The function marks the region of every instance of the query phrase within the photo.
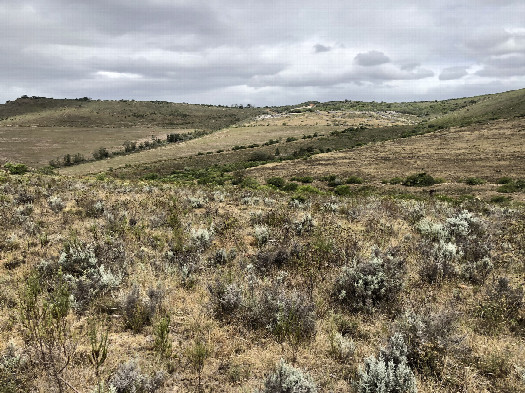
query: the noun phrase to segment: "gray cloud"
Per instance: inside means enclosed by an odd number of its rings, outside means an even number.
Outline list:
[[[255,104],[284,104],[307,99],[355,99],[386,100],[433,99],[444,91],[464,97],[469,92],[492,92],[499,86],[506,89],[523,87],[525,83],[525,3],[521,0],[445,0],[438,3],[420,0],[375,1],[372,7],[367,0],[344,1],[335,0],[328,5],[313,0],[261,1],[149,0],[1,0],[0,7],[0,102],[25,94],[34,95],[105,98],[162,99],[176,101],[217,103],[248,102]]]
[[[383,53],[378,51],[370,51],[366,53],[360,53],[356,55],[354,59],[357,64],[363,66],[374,66],[390,62],[390,58]]]
[[[314,44],[314,49],[316,53],[329,52],[331,49],[331,47],[320,44],[316,44],[315,46]]]
[[[439,76],[440,81],[441,80],[456,80],[461,78],[467,75],[467,67],[461,66],[457,66],[453,67],[444,68]]]
[[[486,61],[483,68],[476,73],[478,75],[484,77],[496,77],[507,76],[505,77],[521,76],[525,75],[525,54],[513,54],[508,56],[498,57],[492,57]]]

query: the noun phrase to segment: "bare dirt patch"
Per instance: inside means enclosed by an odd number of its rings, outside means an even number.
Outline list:
[[[401,125],[412,124],[417,120],[416,116],[398,113],[391,111],[318,111],[298,113],[291,113],[262,115],[247,125],[268,126],[282,125],[297,126],[313,126],[317,125],[350,127],[354,126],[381,127],[395,125]]]

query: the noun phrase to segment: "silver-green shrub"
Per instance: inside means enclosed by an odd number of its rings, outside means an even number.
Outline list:
[[[213,230],[209,230],[205,228],[201,228],[197,229],[192,229],[190,235],[190,241],[192,246],[200,250],[204,250],[210,246],[213,239]]]
[[[258,246],[261,246],[267,243],[269,239],[270,235],[268,227],[267,227],[263,225],[256,225],[254,228],[254,235],[257,242]]]
[[[268,375],[265,381],[264,387],[261,393],[313,393],[317,392],[316,386],[309,376],[299,369],[291,366],[281,359],[281,360],[272,374]]]
[[[427,282],[440,282],[445,279],[459,277],[476,284],[482,283],[493,269],[493,264],[491,258],[490,238],[483,222],[472,213],[464,210],[447,218],[444,223],[435,223],[423,218],[416,227],[423,237],[423,241],[420,245],[420,252],[423,258],[419,275]]]
[[[333,296],[338,302],[347,307],[352,311],[357,311],[372,312],[387,300],[391,302],[396,299],[403,286],[404,276],[406,268],[404,259],[399,254],[399,250],[395,249],[390,249],[383,253],[379,249],[375,249],[369,259],[357,261],[351,266],[344,267],[336,281],[333,291]]]
[[[416,393],[417,389],[415,377],[407,362],[406,356],[407,352],[407,348],[401,335],[396,334],[390,338],[389,343],[386,348],[381,350],[378,357],[372,356],[366,359],[364,366],[360,368],[358,372],[359,378],[356,385],[358,393]]]
[[[143,374],[141,368],[135,360],[131,360],[121,364],[109,379],[110,391],[117,393],[155,393],[161,388],[164,382],[165,375],[162,371],[158,372],[151,376]]]
[[[111,270],[102,263],[96,255],[94,244],[88,244],[78,241],[71,241],[66,244],[63,249],[58,261],[58,265],[62,270],[65,278],[71,287],[72,294],[74,298],[74,307],[81,311],[85,310],[90,303],[96,296],[101,295],[119,286],[122,280],[121,274],[115,269]]]
[[[62,200],[59,196],[52,196],[47,199],[47,200],[49,208],[54,212],[57,213],[63,210],[64,208],[64,204]]]

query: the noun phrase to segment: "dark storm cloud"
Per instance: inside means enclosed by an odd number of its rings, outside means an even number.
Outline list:
[[[525,3],[521,0],[478,0],[452,1],[400,0],[394,3],[384,0],[336,0],[322,3],[314,0],[222,1],[185,0],[0,0],[0,102],[24,94],[34,95],[107,98],[162,99],[175,101],[225,103],[246,101],[255,104],[281,104],[310,99],[354,98],[376,100],[432,99],[444,91],[463,96],[468,92],[492,92],[498,88],[519,88],[525,86]]]
[[[356,55],[354,59],[357,64],[363,66],[374,66],[390,62],[390,58],[383,53],[378,51],[370,51],[366,53],[360,53]]]

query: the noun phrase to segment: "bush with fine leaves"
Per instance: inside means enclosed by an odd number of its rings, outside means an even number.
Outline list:
[[[141,297],[139,286],[135,284],[123,300],[122,305],[122,309],[124,316],[126,327],[131,329],[136,333],[141,332],[143,327],[151,325],[156,312],[161,304],[163,295],[161,290],[150,288],[147,292],[147,298]]]
[[[58,267],[62,269],[65,278],[69,283],[75,301],[74,305],[77,310],[84,312],[94,298],[116,288],[120,285],[122,278],[122,273],[121,266],[117,266],[107,259],[105,265],[103,260],[97,256],[97,252],[100,256],[107,254],[102,251],[106,248],[103,246],[96,246],[75,240],[67,243],[64,247],[58,261]]]
[[[416,381],[413,373],[407,362],[407,348],[402,336],[400,334],[396,334],[390,338],[387,348],[381,350],[378,357],[372,356],[366,359],[364,366],[359,371],[359,379],[357,382],[357,393],[417,393]]]
[[[243,301],[243,295],[242,290],[236,283],[229,283],[220,279],[216,279],[216,281],[208,286],[208,290],[210,294],[210,305],[214,316],[220,319],[231,317],[240,309]]]
[[[396,299],[403,286],[403,277],[406,269],[405,264],[405,260],[399,254],[398,249],[391,249],[383,253],[379,249],[375,249],[368,261],[358,261],[352,266],[348,266],[344,267],[336,281],[333,292],[333,297],[341,304],[347,307],[352,311],[357,311],[372,312],[387,300],[391,302]]]
[[[289,365],[282,359],[272,374],[268,375],[265,381],[264,389],[259,393],[313,393],[317,392],[317,388],[311,379],[300,370]]]
[[[162,387],[165,377],[164,372],[158,372],[151,376],[143,374],[140,367],[135,360],[131,360],[121,364],[109,379],[109,383],[112,390],[117,393],[155,393]]]
[[[453,354],[463,358],[467,355],[468,349],[464,342],[463,337],[458,334],[456,327],[458,317],[457,313],[450,311],[433,312],[425,311],[417,313],[412,310],[408,310],[403,315],[396,323],[396,330],[403,335],[407,344],[407,361],[410,366],[425,374],[440,377],[443,370],[444,361],[447,355]]]

